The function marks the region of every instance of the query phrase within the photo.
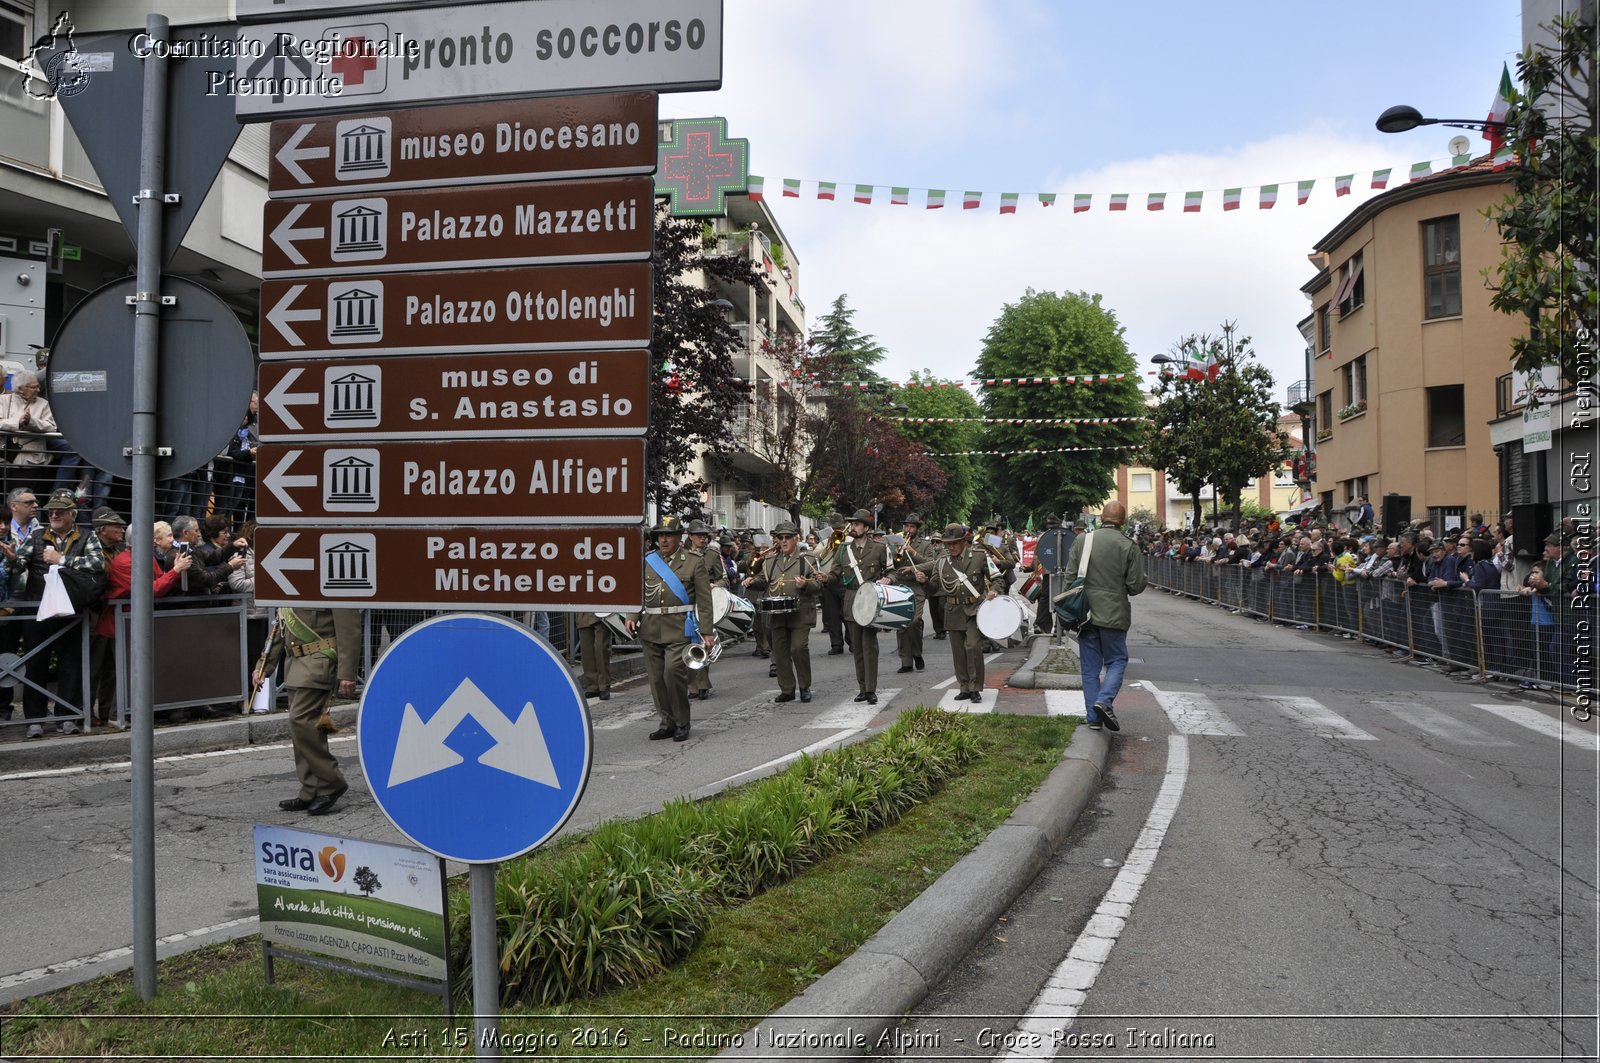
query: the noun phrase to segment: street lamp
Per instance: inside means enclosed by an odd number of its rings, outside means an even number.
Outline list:
[[[1426,118],[1417,109],[1408,105],[1395,105],[1383,111],[1375,123],[1378,130],[1385,133],[1400,133],[1409,131],[1419,126],[1437,124],[1449,127],[1486,131],[1493,130],[1503,131],[1508,127],[1508,123],[1491,120],[1451,119]]]

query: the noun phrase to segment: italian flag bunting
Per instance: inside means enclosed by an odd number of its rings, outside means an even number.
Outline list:
[[[1012,214],[1016,213],[1018,202],[1019,193],[1013,192],[1002,192],[999,210],[1000,214]]]
[[[1505,145],[1496,150],[1492,158],[1493,170],[1497,171],[1505,169],[1515,163],[1517,157],[1514,149],[1510,145]]]
[[[1354,174],[1340,175],[1335,178],[1335,192],[1336,196],[1345,196],[1351,193]]]
[[[753,174],[747,177],[747,196],[753,202],[764,201],[764,178]]]
[[[1316,182],[1315,179],[1299,181],[1297,185],[1297,205],[1303,205],[1307,202]]]
[[[783,179],[783,188],[782,195],[786,197],[798,198],[800,194],[800,189],[801,181],[798,179]]]
[[[1373,172],[1371,183],[1371,188],[1375,190],[1385,189],[1387,185],[1392,168],[1387,168]]]
[[[1147,196],[1147,211],[1160,211],[1164,209],[1166,193],[1149,193]]]
[[[964,191],[963,198],[963,209],[976,209],[980,207],[983,193],[980,191],[969,191]]]
[[[1502,73],[1496,96],[1488,113],[1487,122],[1494,124],[1487,125],[1482,134],[1483,138],[1489,142],[1492,152],[1497,152],[1505,142],[1505,129],[1503,124],[1510,109],[1510,101],[1514,91],[1507,64],[1503,64]]]
[[[1110,198],[1109,210],[1114,211],[1126,211],[1129,196],[1126,192],[1118,194],[1112,194]]]
[[[1078,213],[1088,211],[1091,206],[1092,194],[1075,194],[1073,198],[1073,212]]]
[[[1224,188],[1223,209],[1226,211],[1239,209],[1241,204],[1242,188]]]
[[[1464,167],[1470,163],[1472,156],[1468,153],[1459,155],[1452,156],[1451,163],[1452,167]]]
[[[1265,185],[1260,187],[1259,205],[1259,209],[1265,210],[1272,209],[1275,205],[1277,199],[1278,189],[1278,184]]]
[[[909,201],[909,187],[891,187],[891,205],[908,205]]]
[[[859,204],[870,205],[873,199],[874,186],[870,185],[856,184],[855,187],[854,202]]]
[[[1049,207],[1054,205],[1057,195],[1053,193],[1041,193],[1037,196],[1042,207]]]
[[[940,189],[928,189],[926,207],[928,210],[940,209],[945,206],[946,190]]]
[[[817,198],[820,200],[835,200],[837,184],[835,182],[819,181],[818,186]]]
[[[1185,195],[1183,210],[1185,212],[1197,212],[1201,211],[1204,191],[1187,191]]]
[[[1431,162],[1427,161],[1413,163],[1410,168],[1409,181],[1414,182],[1430,176],[1432,171]]]

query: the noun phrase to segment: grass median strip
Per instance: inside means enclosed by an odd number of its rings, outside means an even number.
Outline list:
[[[498,878],[504,1033],[513,1051],[605,1057],[712,1054],[843,959],[1002,822],[1054,767],[1071,732],[1070,720],[1050,717],[948,715],[913,713],[872,742],[798,763],[791,770],[698,805],[676,803],[659,816],[614,825],[501,869]],[[279,962],[277,984],[263,985],[257,938],[249,938],[188,953],[161,963],[157,1000],[140,1003],[124,973],[23,1002],[0,1018],[8,1054],[53,1058],[174,1056],[235,1058],[471,1055],[470,1022],[444,1020],[425,995],[292,962]],[[941,783],[909,779],[917,763],[937,774],[946,762]],[[464,901],[452,890],[452,919],[464,919]]]

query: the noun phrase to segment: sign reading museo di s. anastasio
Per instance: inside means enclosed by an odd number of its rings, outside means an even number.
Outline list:
[[[447,949],[442,868],[438,857],[407,847],[258,824],[253,828],[261,934],[266,943],[402,972],[414,978],[444,981],[447,977]]]

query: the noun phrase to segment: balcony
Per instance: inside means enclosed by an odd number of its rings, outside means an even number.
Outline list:
[[[1495,383],[1496,409],[1496,420],[1501,419],[1520,412],[1520,407],[1526,403],[1516,403],[1515,394],[1516,390],[1513,382],[1514,374],[1508,372],[1497,377]]]
[[[1287,391],[1287,400],[1286,404],[1290,411],[1302,417],[1309,416],[1312,412],[1315,400],[1314,380],[1305,379],[1290,385]]]

